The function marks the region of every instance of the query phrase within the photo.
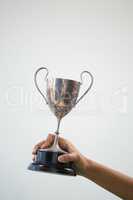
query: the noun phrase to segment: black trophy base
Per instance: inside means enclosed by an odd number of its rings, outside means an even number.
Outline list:
[[[58,156],[59,156],[65,153],[58,151],[54,152],[54,151],[43,150],[39,150],[37,153],[36,160],[37,161],[35,161],[29,165],[28,169],[33,171],[46,172],[59,174],[72,176],[76,176],[76,172],[74,164],[72,162],[66,163],[60,163],[58,160]]]

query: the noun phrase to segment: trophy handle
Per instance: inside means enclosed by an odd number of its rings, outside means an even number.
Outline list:
[[[46,70],[47,74],[46,72],[45,81],[49,73],[48,69],[45,67],[39,67],[41,68],[37,69],[34,75],[34,79],[35,85],[37,89],[44,99],[47,105],[48,103],[47,99],[43,93],[40,89],[37,82],[37,77],[38,73],[42,70]]]
[[[91,82],[88,88],[81,96],[76,102],[76,104],[80,102],[78,101],[81,101],[86,94],[88,93],[91,88],[93,84],[94,79],[92,74],[88,71],[85,71],[81,72],[80,76],[81,80],[81,84],[83,84],[83,74],[85,74],[85,73],[89,75],[91,78]]]

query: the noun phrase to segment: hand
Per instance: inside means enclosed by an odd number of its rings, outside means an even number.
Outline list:
[[[113,193],[121,198],[126,200],[130,200],[133,199],[133,178],[132,178],[117,171],[107,167],[89,159],[88,159],[79,152],[72,143],[67,140],[63,138],[59,137],[59,147],[69,153],[67,153],[58,157],[59,162],[65,163],[68,162],[72,162],[75,164],[76,168],[77,174],[85,177],[94,182],[105,189]],[[54,138],[55,137],[53,134],[49,134],[46,140],[42,141],[35,146],[32,153],[33,153],[33,160],[34,160],[38,149],[44,149],[49,147],[53,144]]]
[[[63,138],[59,137],[59,144],[60,148],[69,153],[67,153],[58,157],[59,162],[65,163],[69,162],[73,162],[75,164],[77,173],[78,175],[85,176],[86,170],[86,166],[88,169],[88,159],[83,156],[76,148],[71,142]],[[49,147],[53,144],[54,138],[55,136],[53,134],[49,134],[46,140],[42,141],[36,145],[35,146],[32,153],[33,155],[33,160],[35,160],[35,155],[36,157],[37,150],[42,149],[48,148]],[[90,163],[91,165],[91,160]]]

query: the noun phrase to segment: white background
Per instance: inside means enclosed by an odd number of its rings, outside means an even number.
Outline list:
[[[31,151],[34,144],[46,137],[49,132],[55,131],[56,125],[56,119],[44,102],[34,86],[33,77],[35,71],[39,66],[47,65],[54,76],[59,77],[72,78],[79,81],[81,70],[89,70],[93,73],[95,80],[93,88],[83,101],[62,121],[61,130],[62,135],[73,142],[83,154],[95,160],[132,176],[133,162],[132,158],[133,152],[132,143],[133,139],[132,111],[132,106],[128,104],[131,99],[129,92],[129,79],[132,73],[132,66],[133,62],[131,58],[132,46],[132,32],[133,4],[131,0],[69,0],[49,0],[27,1],[11,0],[0,0],[0,122],[0,200],[51,200],[55,199],[84,200],[115,200],[120,199],[86,179],[79,177],[74,178],[40,173],[34,173],[27,170],[27,167],[31,161]],[[82,91],[88,83],[86,79]],[[133,83],[131,78],[130,87]],[[45,83],[41,83],[43,88]]]

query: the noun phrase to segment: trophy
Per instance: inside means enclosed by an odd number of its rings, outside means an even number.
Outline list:
[[[36,159],[30,164],[28,168],[29,170],[47,172],[56,173],[66,175],[76,176],[76,170],[73,162],[65,163],[60,163],[58,160],[58,156],[67,153],[59,147],[58,143],[60,123],[63,117],[69,113],[80,101],[88,92],[91,88],[93,84],[93,77],[91,73],[87,71],[84,71],[80,74],[81,82],[76,81],[74,80],[59,78],[48,78],[49,72],[47,68],[46,67],[42,67],[36,70],[34,77],[35,85],[37,89],[42,96],[46,103],[49,107],[56,117],[58,122],[57,129],[55,132],[55,136],[53,144],[50,148],[44,149],[39,149],[37,152]],[[40,89],[37,82],[37,77],[38,73],[44,69],[46,73],[45,77],[46,85],[46,97]],[[89,75],[90,79],[91,80],[89,85],[85,92],[79,97],[78,97],[81,85],[83,84],[83,76],[84,74]]]

